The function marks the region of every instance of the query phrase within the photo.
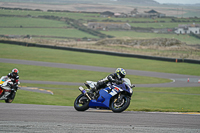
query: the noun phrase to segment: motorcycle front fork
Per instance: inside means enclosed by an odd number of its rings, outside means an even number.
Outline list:
[[[114,101],[114,104],[116,102],[120,102],[121,98],[121,93],[119,93],[118,96]]]

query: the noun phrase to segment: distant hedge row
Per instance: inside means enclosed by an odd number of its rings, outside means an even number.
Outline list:
[[[9,10],[19,10],[32,11],[44,11],[40,9],[36,9],[32,10],[34,9],[21,8],[14,8],[4,7],[0,7],[0,9]]]
[[[190,20],[192,21],[188,20],[184,20],[176,19],[172,19],[171,22],[200,22],[200,18],[199,20]]]
[[[70,25],[75,28],[84,32],[88,33],[92,35],[97,36],[101,38],[113,38],[114,36],[104,34],[98,31],[90,29],[85,26],[81,23],[80,23],[76,20],[70,18],[66,18],[66,22],[69,26]]]
[[[47,10],[47,12],[66,12],[79,13],[86,13],[97,14],[102,12],[94,12],[80,11],[76,11],[62,10]]]
[[[0,9],[9,10],[19,10],[32,11],[44,11],[40,9],[34,9],[20,8],[14,8],[4,7],[0,7]],[[96,13],[97,14],[101,12],[94,12],[80,11],[76,11],[62,10],[47,10],[47,12],[71,12],[75,13],[73,12],[84,13],[88,13],[95,14]]]
[[[114,36],[104,34],[98,31],[90,29],[85,26],[81,23],[79,23],[79,21],[74,19],[68,18],[64,18],[56,16],[50,15],[52,16],[38,16],[38,17],[47,19],[60,20],[62,19],[65,20],[66,23],[71,26],[74,27],[74,28],[90,34],[96,36],[100,37],[101,38],[113,38]]]
[[[198,34],[190,33],[190,35],[195,37],[199,39],[200,39],[200,35]]]

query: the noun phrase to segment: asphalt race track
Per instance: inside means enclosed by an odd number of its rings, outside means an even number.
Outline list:
[[[0,132],[4,133],[12,132],[16,132],[20,133],[25,132],[39,132],[43,133],[50,132],[55,133],[53,132],[64,133],[62,132],[71,133],[98,133],[102,132],[109,133],[113,132],[118,133],[129,133],[133,132],[140,133],[175,133],[179,132],[184,133],[196,133],[200,132],[200,114],[172,113],[146,112],[137,112],[127,111],[120,113],[114,113],[108,110],[98,110],[90,109],[84,112],[80,112],[76,111],[73,107],[63,106],[38,105],[24,104],[12,104],[0,103]],[[171,83],[144,85],[146,84],[136,84],[136,87],[177,87],[200,86],[197,79],[200,79],[200,76],[195,76],[175,74],[142,71],[130,70],[125,70],[129,74],[172,79]],[[109,68],[88,66],[46,62],[32,61],[19,60],[11,59],[6,59],[0,58],[0,62],[8,63],[32,65],[74,69],[93,71],[106,72],[111,72],[115,71],[115,68]],[[25,83],[30,83],[49,84],[50,82],[46,81],[39,81],[19,80]],[[53,84],[76,85],[82,85],[82,83],[58,82],[51,82]],[[191,82],[187,82],[187,78],[191,78]]]
[[[200,115],[196,114],[184,114],[172,113],[138,112],[127,111],[120,113],[113,113],[108,110],[97,110],[91,109],[87,111],[83,112],[77,112],[73,107],[65,106],[36,105],[26,104],[12,104],[0,103],[0,132],[16,132],[20,133],[25,132],[37,132],[66,133],[64,132],[71,133],[108,133],[114,132],[117,133],[130,133],[134,132],[138,133],[178,133],[176,132],[185,133],[189,132],[192,133],[196,133],[200,132]]]

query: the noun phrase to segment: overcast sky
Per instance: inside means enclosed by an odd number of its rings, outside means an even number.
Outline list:
[[[200,3],[200,0],[153,0],[156,1],[162,4],[165,3],[170,3],[183,4],[193,4]]]

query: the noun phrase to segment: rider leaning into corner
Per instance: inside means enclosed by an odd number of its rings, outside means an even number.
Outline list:
[[[125,78],[126,73],[124,69],[122,68],[117,68],[115,72],[116,73],[113,73],[109,75],[103,79],[102,79],[98,81],[97,80],[97,84],[94,88],[90,88],[92,89],[87,93],[93,93],[99,90],[99,89],[107,87],[107,85],[110,81],[112,83],[121,84],[122,82],[122,78]]]
[[[7,98],[7,96],[11,94],[12,92],[13,91],[18,89],[18,88],[19,74],[18,76],[19,70],[15,68],[11,70],[13,71],[7,75],[11,80],[13,83],[11,86],[11,92],[7,91],[6,90],[3,97],[1,97],[2,99]]]

